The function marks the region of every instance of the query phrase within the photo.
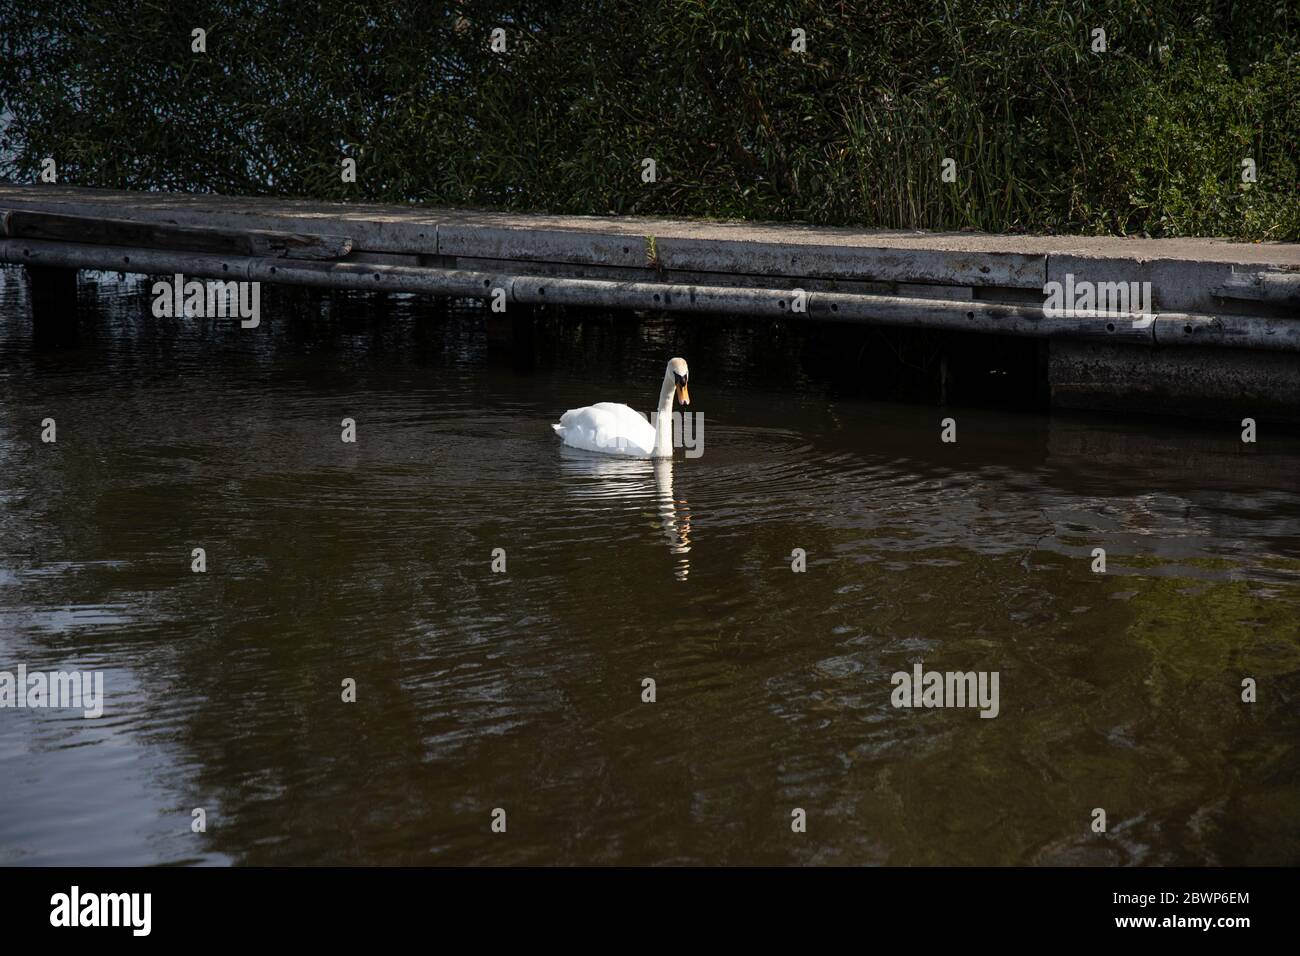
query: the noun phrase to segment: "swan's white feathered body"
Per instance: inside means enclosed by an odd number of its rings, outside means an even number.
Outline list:
[[[558,423],[551,426],[567,445],[584,450],[642,458],[652,457],[655,449],[655,429],[646,418],[627,405],[607,402],[602,402],[594,405],[566,411]]]
[[[671,458],[673,453],[671,416],[674,396],[682,405],[689,405],[688,370],[686,362],[680,358],[673,358],[668,364],[660,392],[657,417],[654,424],[644,416],[625,404],[605,402],[566,411],[553,429],[566,445],[594,452],[640,458]]]

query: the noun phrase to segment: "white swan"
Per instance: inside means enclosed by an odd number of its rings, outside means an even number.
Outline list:
[[[688,367],[683,358],[673,358],[668,362],[660,393],[655,425],[627,405],[605,402],[566,411],[552,427],[566,445],[589,451],[640,458],[671,458],[673,454],[672,433],[672,406],[674,395],[683,406],[689,406]]]

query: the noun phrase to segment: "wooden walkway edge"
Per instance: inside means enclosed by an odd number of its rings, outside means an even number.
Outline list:
[[[824,228],[793,224],[693,222],[617,217],[556,216],[195,194],[141,193],[43,185],[0,185],[0,261],[36,268],[93,269],[487,298],[500,291],[508,302],[782,317],[787,319],[874,323],[1105,343],[1300,352],[1300,245],[1219,241],[941,234]],[[1051,283],[1150,283],[1153,312],[1084,310],[1066,317],[1045,312],[1045,288]]]

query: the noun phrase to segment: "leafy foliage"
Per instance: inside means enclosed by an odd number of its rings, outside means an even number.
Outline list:
[[[45,156],[57,157],[62,182],[113,187],[404,201],[585,213],[646,213],[929,228],[1300,239],[1300,7],[1292,0],[888,0],[862,8],[833,0],[644,0],[488,0],[480,3],[230,0],[223,2],[72,0],[53,6],[0,1],[0,176],[30,182]],[[338,173],[343,155],[357,159],[358,181],[345,184]],[[658,182],[640,180],[643,157],[656,158]],[[194,27],[207,30],[207,53],[190,52]],[[1109,51],[1091,52],[1091,30],[1105,28]],[[1241,183],[1241,160],[1257,162],[1258,182]],[[944,157],[957,161],[957,182],[939,180]],[[807,31],[807,53],[790,50],[795,26]],[[490,50],[490,31],[506,30],[507,52]]]

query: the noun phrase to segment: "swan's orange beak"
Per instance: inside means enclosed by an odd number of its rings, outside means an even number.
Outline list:
[[[679,383],[675,386],[676,396],[678,403],[684,406],[689,406],[690,402],[688,387],[687,383]]]

